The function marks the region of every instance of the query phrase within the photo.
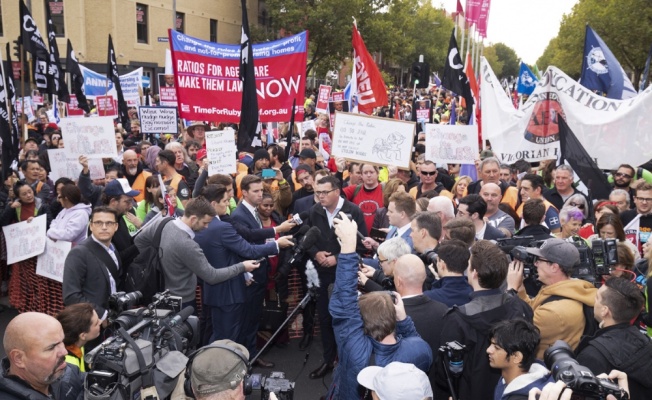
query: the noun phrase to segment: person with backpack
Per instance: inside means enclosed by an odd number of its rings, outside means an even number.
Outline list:
[[[583,335],[592,335],[597,328],[593,315],[593,309],[597,290],[590,282],[579,279],[571,279],[573,267],[580,262],[579,252],[573,244],[561,239],[553,238],[545,241],[540,248],[527,248],[527,252],[535,256],[536,260],[534,264],[537,269],[538,279],[543,285],[536,297],[530,299],[526,293],[523,283],[523,263],[515,259],[509,266],[507,281],[507,288],[508,292],[516,293],[531,306],[534,312],[534,323],[541,332],[541,339],[536,356],[542,360],[545,350],[557,340],[562,340],[568,343],[571,348],[576,349]]]

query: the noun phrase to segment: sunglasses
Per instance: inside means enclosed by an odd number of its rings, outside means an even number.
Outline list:
[[[585,207],[583,203],[574,203],[572,202],[568,204],[572,207],[576,207],[580,209],[584,209]]]
[[[614,176],[618,177],[622,177],[630,179],[633,177],[631,175],[624,173],[618,172],[614,174],[616,175]]]
[[[421,171],[421,174],[427,176],[433,176],[437,174],[437,171]]]

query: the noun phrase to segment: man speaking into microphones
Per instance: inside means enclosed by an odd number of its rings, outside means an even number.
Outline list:
[[[320,236],[316,242],[308,251],[310,258],[314,263],[319,279],[319,286],[317,290],[317,309],[319,313],[319,320],[324,353],[323,364],[308,375],[312,379],[320,379],[332,371],[337,353],[336,344],[332,324],[332,319],[328,309],[329,303],[329,286],[334,284],[337,265],[337,258],[340,252],[340,244],[333,229],[333,219],[341,212],[348,214],[357,222],[359,235],[357,243],[357,250],[359,254],[364,253],[365,248],[360,239],[367,236],[367,229],[362,211],[358,206],[340,196],[340,182],[335,176],[327,176],[317,180],[314,192],[319,202],[310,209],[308,223],[312,227],[318,228]],[[305,335],[312,332],[304,332]]]

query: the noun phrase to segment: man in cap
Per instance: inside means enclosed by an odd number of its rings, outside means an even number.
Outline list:
[[[357,377],[358,383],[371,391],[371,395],[374,400],[383,400],[406,399],[421,400],[433,398],[433,392],[427,376],[425,373],[412,364],[395,361],[390,363],[384,367],[376,366],[369,366],[360,371]]]
[[[194,121],[186,128],[186,132],[188,136],[201,144],[201,146],[205,148],[205,132],[210,129],[208,125],[200,121]]]
[[[249,353],[245,347],[230,340],[219,340],[200,349],[196,355],[191,359],[190,370],[190,379],[192,391],[197,400],[227,399],[244,400],[244,382],[248,369],[246,361],[249,357]]]
[[[590,307],[594,306],[597,289],[590,282],[579,279],[571,279],[573,267],[580,262],[579,252],[574,245],[562,239],[554,238],[545,241],[540,248],[528,248],[527,252],[535,256],[536,260],[534,264],[537,269],[538,279],[543,285],[537,296],[531,299],[526,294],[523,283],[523,261],[515,260],[510,263],[507,277],[508,291],[513,293],[518,292],[519,297],[528,303],[534,311],[534,323],[541,332],[541,340],[537,353],[537,358],[542,359],[545,350],[557,340],[563,340],[568,343],[571,348],[576,348],[585,329],[585,323],[593,323],[585,320],[583,308],[585,304]]]
[[[305,164],[311,167],[313,171],[322,168],[317,165],[317,157],[316,153],[313,149],[307,148],[303,148],[299,154],[300,164]]]

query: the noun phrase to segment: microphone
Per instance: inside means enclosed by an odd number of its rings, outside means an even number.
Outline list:
[[[289,262],[290,265],[294,263],[300,259],[303,254],[310,248],[315,245],[321,236],[321,232],[318,227],[310,227],[307,231],[299,244],[294,250],[294,252]],[[303,226],[300,231],[303,230]]]
[[[294,214],[292,217],[292,219],[296,224],[297,226],[301,225],[307,220],[309,216],[309,212],[305,211],[303,212]]]
[[[188,317],[192,315],[194,311],[194,307],[190,306],[183,308],[179,313],[170,319],[169,325],[170,327],[174,327],[184,322]]]
[[[304,225],[299,228],[299,230],[292,236],[294,237],[293,240],[298,240],[304,236],[305,236],[307,232],[311,229],[311,227],[307,225]]]

